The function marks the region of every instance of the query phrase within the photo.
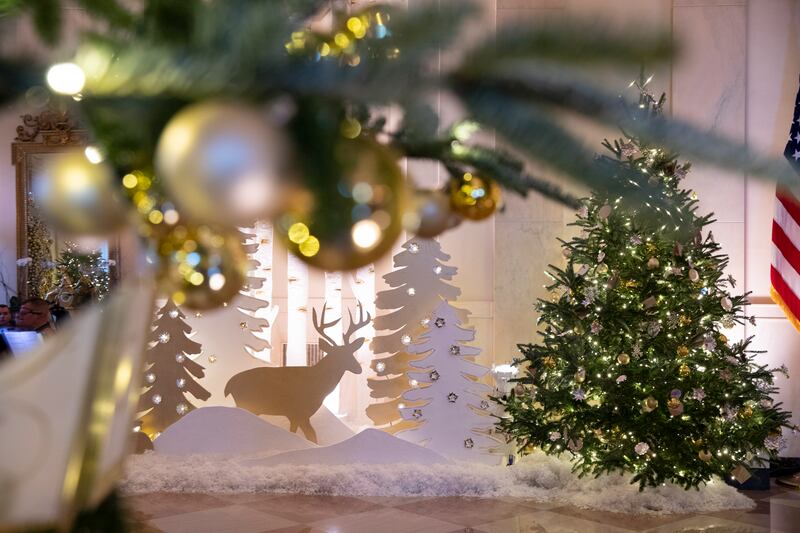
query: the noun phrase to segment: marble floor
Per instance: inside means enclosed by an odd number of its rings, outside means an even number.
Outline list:
[[[751,512],[731,511],[700,514],[649,516],[620,514],[585,510],[563,505],[543,504],[512,498],[487,499],[454,497],[436,498],[341,497],[263,494],[210,495],[206,494],[173,494],[159,493],[125,497],[135,532],[238,533],[351,533],[457,533],[629,532],[703,532],[708,533],[791,532],[800,531],[800,492],[775,486],[769,491],[745,492],[758,504]]]

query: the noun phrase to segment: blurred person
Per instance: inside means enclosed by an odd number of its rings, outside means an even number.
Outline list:
[[[8,305],[0,304],[0,329],[3,329],[11,327],[14,325],[12,321],[11,311]]]
[[[21,305],[16,323],[17,329],[31,331],[35,331],[41,334],[45,337],[52,335],[55,331],[52,324],[52,320],[49,303],[40,298],[29,298]]]

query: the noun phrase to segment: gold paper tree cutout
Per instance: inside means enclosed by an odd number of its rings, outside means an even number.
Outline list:
[[[185,321],[185,316],[171,299],[167,299],[165,305],[157,311],[157,317],[149,339],[151,346],[145,353],[146,365],[144,379],[145,390],[141,395],[139,407],[140,412],[141,430],[152,439],[195,407],[186,398],[187,392],[199,400],[208,400],[211,394],[195,380],[204,377],[204,368],[188,356],[200,354],[201,350],[200,344],[188,338],[191,328]]]
[[[390,311],[374,319],[375,331],[385,331],[373,339],[371,347],[376,356],[370,365],[377,377],[367,379],[371,397],[382,400],[367,407],[366,412],[375,425],[391,432],[412,428],[417,424],[412,420],[402,420],[400,403],[409,408],[417,403],[402,400],[401,395],[411,387],[407,372],[414,370],[409,363],[422,357],[408,352],[408,348],[424,330],[432,312],[442,300],[454,301],[460,294],[461,290],[447,283],[457,273],[457,268],[442,264],[451,257],[442,251],[439,243],[433,240],[415,237],[403,244],[403,250],[393,257],[395,270],[383,276],[384,280],[392,288],[378,293],[376,299],[376,309]],[[459,320],[466,321],[466,314],[459,309]]]

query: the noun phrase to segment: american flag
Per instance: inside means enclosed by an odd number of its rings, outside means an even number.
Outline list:
[[[771,298],[781,307],[789,320],[800,332],[800,200],[785,188],[778,186],[776,193],[776,205],[772,229]],[[800,174],[800,89],[796,98],[789,138],[783,154]]]

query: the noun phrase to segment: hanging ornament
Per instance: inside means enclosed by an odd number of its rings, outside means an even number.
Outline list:
[[[606,220],[610,215],[612,211],[612,207],[610,205],[606,204],[601,207],[598,210],[597,214],[597,218],[600,220]]]
[[[655,306],[657,302],[655,297],[653,296],[649,296],[649,297],[645,299],[642,303],[644,309],[649,309]]]
[[[677,348],[676,352],[678,357],[681,358],[685,357],[689,355],[690,351],[688,347],[684,345],[682,345]]]
[[[618,355],[617,360],[620,365],[627,365],[630,361],[630,357],[627,353],[622,353]]]
[[[155,162],[157,173],[182,212],[197,222],[231,227],[251,224],[254,220],[270,218],[278,211],[283,194],[281,183],[291,172],[291,144],[281,130],[270,123],[269,117],[259,109],[239,103],[213,101],[199,103],[185,108],[172,117],[162,132],[156,149]]]
[[[525,394],[525,389],[523,385],[521,384],[517,384],[514,389],[514,391],[517,396],[521,396]]]
[[[112,170],[107,164],[102,162],[96,148],[91,153],[87,147],[87,152],[78,151],[47,157],[41,170],[33,175],[31,184],[35,205],[41,209],[42,213],[58,230],[77,235],[106,235],[119,229],[127,222],[127,206],[119,188],[116,184]]]
[[[651,412],[658,407],[658,400],[651,396],[649,396],[642,401],[642,410],[645,412]]]
[[[677,242],[676,242],[673,247],[673,255],[677,257],[682,256],[683,252],[683,247],[681,243]]]
[[[653,270],[658,268],[660,264],[658,259],[655,257],[650,257],[647,263],[647,267],[649,270]]]
[[[732,309],[733,305],[731,299],[726,296],[720,300],[720,304],[722,307],[726,312],[730,312]]]
[[[233,298],[243,286],[248,267],[248,261],[237,236],[212,229],[207,226],[178,225],[157,242],[157,251],[161,261],[159,273],[164,287],[170,294],[175,303],[193,309],[208,309],[220,306]]]
[[[692,320],[691,319],[688,315],[682,314],[679,318],[679,322],[681,326],[687,326],[692,324]]]
[[[408,196],[404,177],[391,150],[369,138],[362,136],[352,140],[340,139],[332,153],[332,168],[307,166],[307,182],[315,184],[315,188],[297,190],[292,193],[285,212],[276,219],[276,231],[290,251],[306,263],[326,271],[352,270],[372,263],[390,249],[402,231],[402,215],[405,210]]]
[[[745,405],[738,413],[739,417],[744,419],[749,418],[753,415],[753,408],[749,405]]]
[[[482,220],[492,215],[499,206],[501,201],[501,189],[494,181],[466,171],[462,176],[450,178],[450,205],[453,211],[468,219],[477,221]]]
[[[644,442],[640,442],[635,445],[634,449],[636,454],[641,456],[646,454],[649,452],[650,448],[648,444]]]
[[[704,462],[709,462],[712,458],[712,454],[709,452],[705,450],[699,450],[698,455],[699,459]]]
[[[565,258],[569,259],[572,255],[573,252],[572,252],[571,248],[565,247],[562,250],[562,254]]]
[[[550,368],[554,368],[556,364],[556,360],[555,357],[551,356],[547,356],[542,359],[542,362],[543,366]]]
[[[451,227],[451,220],[452,214],[449,195],[444,190],[423,190],[417,189],[413,193],[410,203],[410,208],[403,216],[403,225],[405,230],[425,238],[433,238],[439,235]]]
[[[669,412],[671,416],[679,416],[683,413],[684,409],[683,403],[677,398],[673,396],[667,403],[667,407]]]
[[[688,365],[684,364],[682,364],[679,368],[679,375],[682,377],[687,377],[690,373],[690,369]]]
[[[688,271],[688,276],[690,280],[690,281],[695,282],[699,281],[700,277],[698,272],[696,269],[692,268]]]
[[[605,274],[607,273],[609,269],[608,265],[604,263],[601,263],[597,266],[596,270],[598,274]]]
[[[576,372],[574,376],[574,378],[575,382],[580,383],[584,382],[585,381],[586,373],[585,369],[583,367],[579,367]]]

